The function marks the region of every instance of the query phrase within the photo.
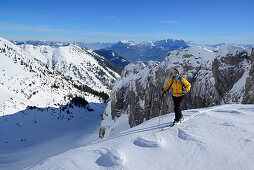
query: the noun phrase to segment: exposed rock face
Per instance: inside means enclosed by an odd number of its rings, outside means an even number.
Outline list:
[[[161,63],[155,62],[132,64],[126,66],[119,80],[115,84],[112,91],[110,102],[107,107],[111,109],[106,109],[101,126],[101,137],[116,133],[121,126],[120,122],[123,122],[131,127],[135,126],[147,120],[155,117],[159,115],[159,110],[161,104],[162,106],[162,115],[173,111],[172,90],[166,93],[161,100],[161,91],[171,76],[174,68],[178,68],[182,74],[192,85],[190,92],[186,94],[182,106],[183,109],[190,108],[198,108],[216,105],[223,103],[254,103],[253,97],[254,91],[253,85],[254,81],[253,51],[247,50],[239,47],[235,47],[224,45],[218,52],[214,52],[201,47],[192,47],[177,51],[170,52]],[[123,114],[126,120],[122,120]]]
[[[241,93],[232,95],[234,89],[233,88],[236,83],[243,77],[244,73],[247,73],[249,69],[249,62],[247,59],[249,54],[245,51],[241,51],[243,52],[236,53],[235,55],[231,54],[227,54],[226,56],[219,56],[214,60],[212,70],[213,68],[213,73],[216,83],[215,82],[215,87],[218,91],[221,99],[226,103],[228,103],[231,101],[240,103],[242,99],[241,99],[244,89],[243,90],[243,85],[241,89],[238,88],[236,89],[238,92],[241,91]],[[244,80],[240,80],[245,83],[246,79],[246,75]]]
[[[249,58],[251,63],[251,67],[249,73],[249,77],[246,79],[245,90],[244,98],[242,103],[245,104],[253,104],[254,102],[254,47],[252,50],[252,53],[250,57]]]

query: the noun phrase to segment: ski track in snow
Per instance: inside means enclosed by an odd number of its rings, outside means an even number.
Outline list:
[[[39,164],[27,169],[121,169],[199,169],[252,169],[254,165],[253,161],[254,157],[254,105],[240,105],[233,104],[231,105],[215,106],[215,107],[182,111],[185,117],[185,121],[165,131],[161,131],[161,128],[166,126],[173,118],[174,114],[165,115],[161,116],[161,124],[159,125],[158,117],[145,122],[135,127],[98,141],[93,142],[84,147],[77,148],[48,159]],[[180,159],[182,164],[175,165]]]

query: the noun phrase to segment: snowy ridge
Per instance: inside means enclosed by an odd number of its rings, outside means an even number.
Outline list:
[[[90,102],[100,102],[100,97],[93,97],[92,94],[81,91],[74,86],[75,83],[73,81],[66,77],[58,71],[55,71],[47,66],[47,65],[38,59],[30,55],[17,46],[4,39],[0,38],[0,56],[5,62],[0,64],[0,86],[1,94],[5,95],[1,97],[0,106],[0,115],[5,115],[14,113],[24,109],[28,106],[45,107],[52,107],[66,104],[70,101],[70,97],[77,94],[80,96],[86,96],[86,99]]]
[[[218,55],[217,53],[218,56],[223,56],[230,55],[230,54],[234,56],[237,54],[238,54],[246,50],[249,55],[250,55],[251,51],[251,48],[246,48],[239,46],[227,44],[223,44],[225,45],[221,45],[218,51]]]
[[[114,81],[119,77],[118,73],[107,67],[102,65],[102,64],[106,59],[93,52],[90,50],[81,47],[77,45],[69,44],[68,46],[56,47],[56,48],[48,46],[19,45],[24,49],[28,54],[35,57],[39,60],[48,65],[55,70],[60,72],[64,74],[65,76],[70,77],[75,81],[88,86],[98,91],[103,91],[109,93],[111,87]]]
[[[222,106],[218,106],[208,109],[204,108],[185,111],[183,113],[187,120],[180,124],[165,131],[160,130],[173,120],[172,114],[162,116],[160,125],[158,127],[158,117],[145,122],[135,127],[112,136],[92,143],[84,147],[77,148],[48,159],[41,163],[27,169],[55,169],[59,168],[72,169],[160,169],[176,169],[175,163],[181,156],[181,164],[177,164],[177,169],[248,169],[252,169],[253,165],[254,137],[254,127],[253,123],[254,117],[254,105],[226,105]]]
[[[193,46],[186,49],[179,50],[175,50],[171,52],[167,55],[162,63],[162,65],[168,65],[168,67],[172,67],[172,65],[180,64],[181,63],[186,61],[188,65],[190,65],[194,67],[196,67],[201,66],[199,65],[206,66],[207,68],[211,67],[211,65],[213,61],[216,56],[216,53],[212,52],[214,51],[209,50],[206,48],[198,46]],[[184,71],[180,69],[182,68],[178,68],[181,70],[179,71]]]

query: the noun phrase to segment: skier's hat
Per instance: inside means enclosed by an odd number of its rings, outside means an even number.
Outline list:
[[[178,70],[178,69],[175,68],[174,70],[179,74],[180,74]]]

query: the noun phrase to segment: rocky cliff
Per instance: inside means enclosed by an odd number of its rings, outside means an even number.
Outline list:
[[[224,103],[254,103],[254,90],[253,86],[254,78],[253,50],[229,45],[224,45],[216,52],[212,51],[202,47],[190,47],[186,49],[169,52],[161,63],[157,62],[139,63],[135,65],[131,64],[125,67],[120,79],[115,83],[101,124],[100,137],[102,137],[116,133],[120,131],[125,127],[126,128],[135,126],[143,122],[159,115],[159,107],[162,103],[162,115],[173,111],[172,93],[170,89],[161,99],[160,92],[172,75],[173,68],[178,68],[183,76],[193,85],[189,93],[185,95],[184,101],[182,105],[183,109],[207,107]]]

